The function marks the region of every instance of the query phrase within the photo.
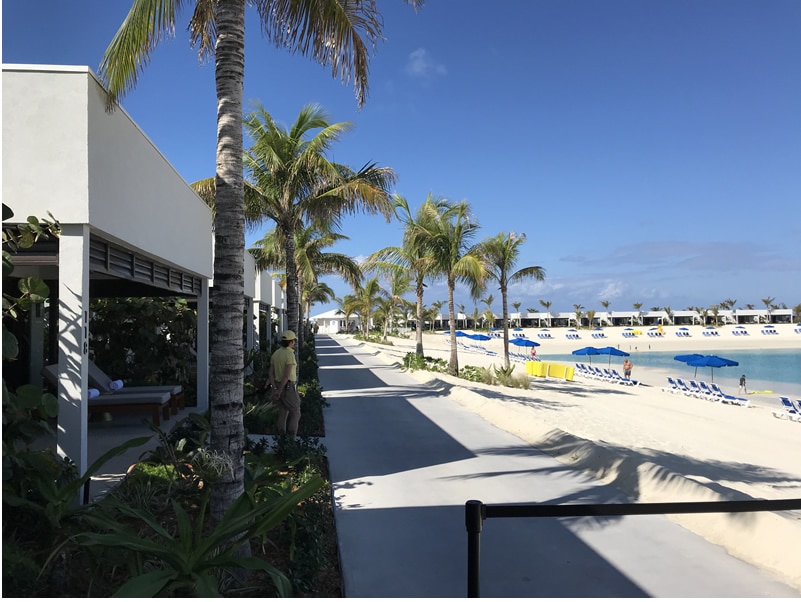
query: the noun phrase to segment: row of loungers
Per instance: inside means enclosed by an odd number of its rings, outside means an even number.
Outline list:
[[[90,386],[96,390],[95,396],[87,394],[90,413],[123,413],[150,412],[152,421],[155,426],[160,426],[162,419],[167,420],[185,407],[184,393],[181,385],[160,385],[126,386],[120,381],[113,380],[107,375],[91,360],[87,360],[89,363],[88,378]],[[46,381],[57,391],[58,387],[58,364],[44,366],[41,372]]]
[[[591,365],[580,364],[576,363],[576,369],[579,375],[592,379],[612,383],[633,386],[639,385],[639,381],[626,378],[618,373],[615,369],[607,369],[595,367]]]
[[[668,382],[668,386],[662,388],[663,391],[674,393],[680,393],[685,395],[716,402],[748,407],[750,401],[745,398],[729,395],[723,392],[717,384],[700,381],[690,380],[686,382],[680,378],[667,377]]]

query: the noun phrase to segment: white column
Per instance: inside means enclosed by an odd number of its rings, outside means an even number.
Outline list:
[[[59,410],[57,434],[57,453],[62,457],[68,457],[74,462],[81,476],[88,470],[88,361],[89,293],[89,226],[84,224],[63,224],[59,246],[59,286],[58,355],[59,373],[58,388]]]

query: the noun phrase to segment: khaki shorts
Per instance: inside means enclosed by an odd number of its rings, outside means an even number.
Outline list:
[[[286,409],[291,410],[299,409],[301,405],[301,400],[295,383],[289,382],[285,388],[283,393],[279,399],[281,403]]]

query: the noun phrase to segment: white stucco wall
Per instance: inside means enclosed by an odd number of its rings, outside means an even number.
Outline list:
[[[93,231],[112,241],[117,241],[203,277],[212,277],[211,211],[121,107],[111,113],[105,112],[105,94],[98,80],[88,67],[25,65],[3,65],[3,122],[2,127],[3,201],[13,209],[16,217],[45,216],[50,211],[61,224],[90,224]]]

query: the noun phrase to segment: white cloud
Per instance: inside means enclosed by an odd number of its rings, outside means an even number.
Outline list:
[[[421,48],[414,51],[409,55],[405,69],[408,75],[414,77],[427,79],[439,76],[443,76],[447,74],[447,70],[444,65],[434,60],[429,54],[427,50]]]

